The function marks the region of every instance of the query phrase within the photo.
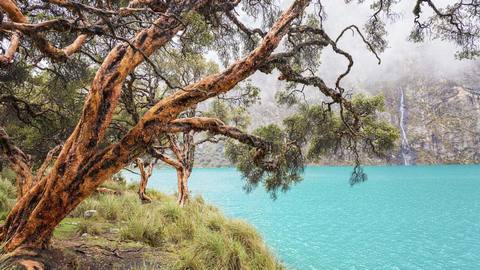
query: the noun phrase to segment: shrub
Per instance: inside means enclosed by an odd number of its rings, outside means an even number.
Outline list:
[[[249,252],[253,252],[258,249],[263,247],[263,243],[261,238],[252,226],[247,223],[243,221],[237,220],[226,222],[225,227],[228,234],[233,240],[238,242]]]
[[[220,232],[224,227],[226,222],[224,217],[219,213],[208,213],[205,217],[206,226],[209,230],[217,232]]]
[[[90,210],[96,210],[99,208],[99,204],[100,204],[97,198],[95,197],[89,197],[79,204],[76,208],[70,215],[70,216],[75,217],[83,217],[85,211]]]
[[[123,199],[117,197],[116,195],[107,195],[103,196],[100,196],[99,202],[99,206],[97,210],[99,215],[107,220],[112,221],[116,221],[120,219],[120,215],[122,215],[125,210],[123,205],[122,204]]]
[[[149,212],[148,210],[143,209],[138,212],[134,213],[128,220],[125,225],[121,228],[120,232],[122,240],[129,240],[146,243],[147,244],[154,247],[159,246],[163,243],[165,236],[163,225],[163,221],[158,214]]]
[[[12,182],[7,179],[0,176],[0,192],[4,193],[5,194],[10,198],[15,198],[16,196],[16,188],[12,183]]]
[[[172,222],[177,221],[181,216],[183,211],[182,210],[175,202],[169,201],[171,202],[165,202],[159,209],[160,213],[168,220]]]
[[[98,235],[102,233],[103,231],[101,224],[98,223],[98,222],[91,220],[83,220],[79,222],[77,226],[77,233],[80,235],[84,234],[82,233],[87,233],[91,235]]]
[[[141,203],[137,195],[133,193],[126,193],[120,196],[116,195],[100,195],[98,198],[98,202],[99,204],[96,210],[98,211],[99,216],[109,221],[127,220],[131,214],[137,212],[141,207]]]
[[[82,202],[72,214],[76,217],[83,217],[84,211],[92,209],[98,211],[97,215],[79,223],[78,233],[88,233],[94,235],[102,232],[102,227],[97,224],[104,224],[104,228],[111,227],[113,222],[120,231],[119,238],[124,241],[134,241],[154,247],[160,247],[164,250],[173,253],[172,257],[171,268],[178,269],[205,270],[236,269],[283,269],[282,265],[277,261],[254,228],[244,221],[227,219],[216,207],[206,204],[202,198],[198,196],[194,198],[183,208],[179,207],[174,196],[168,196],[159,192],[148,190],[148,194],[152,197],[153,201],[149,204],[142,204],[137,194],[138,185],[128,184],[121,196],[102,194],[95,195]]]
[[[1,177],[0,178],[0,218],[1,220],[5,219],[9,211],[10,211],[14,204],[16,199],[16,189],[10,181],[5,178]]]
[[[233,239],[229,233],[207,231],[197,234],[197,236],[190,245],[180,251],[180,256],[174,267],[176,269],[190,269],[194,270],[207,269],[217,270],[224,269],[283,269],[283,267],[275,258],[265,246],[258,234],[252,239],[243,239],[243,237],[250,237],[251,233],[236,235],[241,237],[242,242]],[[251,247],[243,245],[247,242]]]
[[[3,220],[6,218],[8,213],[11,208],[11,205],[10,200],[6,194],[0,191],[0,219]]]

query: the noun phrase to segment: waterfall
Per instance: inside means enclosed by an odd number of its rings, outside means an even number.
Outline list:
[[[399,109],[400,115],[400,120],[401,140],[402,138],[401,145],[401,153],[404,161],[404,165],[410,165],[412,159],[411,155],[411,151],[405,129],[406,121],[405,114],[406,108],[405,101],[404,92],[403,88],[401,88],[400,103]]]

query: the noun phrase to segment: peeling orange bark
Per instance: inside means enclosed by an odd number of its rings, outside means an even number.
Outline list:
[[[3,242],[5,251],[11,251],[19,247],[32,247],[43,248],[47,247],[53,231],[60,221],[85,198],[95,191],[100,184],[120,169],[124,167],[146,147],[140,142],[136,142],[137,146],[129,152],[112,151],[108,148],[100,151],[96,146],[103,137],[118,101],[122,85],[127,75],[149,55],[172,39],[175,34],[183,28],[179,21],[172,16],[161,16],[153,26],[140,32],[132,42],[135,48],[126,43],[119,44],[108,54],[93,80],[90,92],[86,99],[82,116],[74,131],[65,143],[50,173],[44,177],[18,201],[0,229],[0,238]],[[194,8],[199,8],[208,1],[197,1]]]
[[[152,174],[154,165],[153,163],[149,163],[145,168],[144,162],[140,158],[136,158],[136,164],[140,171],[141,179],[139,185],[139,189],[138,193],[139,197],[143,204],[144,203],[149,203],[151,202],[151,198],[147,196],[146,191],[147,184],[149,179]]]
[[[163,131],[171,133],[194,130],[199,131],[208,131],[215,134],[223,135],[230,138],[234,139],[242,143],[249,145],[253,147],[262,149],[267,150],[270,146],[266,141],[259,137],[245,133],[237,128],[230,126],[226,125],[218,119],[206,117],[193,117],[191,118],[184,118],[173,120],[163,127]]]
[[[247,56],[220,73],[209,76],[162,100],[155,105],[140,119],[139,123],[118,142],[102,150],[98,150],[98,144],[103,137],[111,119],[119,98],[122,85],[127,75],[150,54],[170,40],[182,27],[179,21],[171,16],[161,16],[152,27],[140,32],[132,43],[136,48],[124,43],[117,46],[110,52],[97,72],[90,91],[86,99],[82,116],[76,128],[66,142],[51,171],[27,192],[15,205],[0,230],[0,236],[5,251],[12,251],[19,248],[43,248],[47,247],[54,229],[78,204],[95,191],[100,184],[127,165],[142,154],[155,137],[163,133],[162,127],[176,118],[183,111],[207,99],[231,90],[235,85],[255,72],[278,45],[285,34],[292,21],[300,15],[310,1],[304,0],[297,0],[290,8],[283,13],[256,49]],[[199,9],[209,1],[194,1],[193,9]]]
[[[191,168],[188,172],[187,161],[183,152],[181,151],[177,141],[175,135],[170,134],[168,135],[170,142],[170,148],[174,154],[175,158],[172,158],[164,154],[155,151],[151,153],[154,157],[164,162],[176,170],[177,178],[177,203],[182,206],[187,202],[188,198],[188,177],[190,176]],[[185,149],[187,151],[192,149]]]
[[[4,0],[0,1],[0,8],[4,10],[8,15],[10,19],[14,22],[22,23],[26,23],[28,22],[27,18],[23,15],[21,11],[17,6],[15,2],[11,0]]]
[[[74,53],[78,51],[85,42],[87,38],[87,34],[82,34],[78,36],[72,44],[62,49],[56,47],[48,41],[47,41],[43,35],[37,32],[33,31],[25,34],[30,36],[37,48],[53,59],[60,60],[64,60]],[[22,13],[13,0],[2,0],[0,3],[0,9],[3,9],[5,11],[12,22],[19,23],[23,24],[28,23],[28,19]],[[13,36],[11,41],[16,47],[12,48],[13,52],[9,56],[11,59],[7,62],[10,62],[13,57],[15,52],[18,48],[19,44],[19,38]],[[1,57],[0,56],[0,61],[4,62]]]
[[[183,207],[187,202],[189,198],[188,181],[192,171],[193,167],[195,147],[193,143],[193,135],[190,130],[186,130],[188,131],[183,132],[183,144],[181,148],[179,144],[176,135],[168,135],[170,142],[170,148],[176,157],[178,164],[176,167],[177,177],[178,192],[177,203]]]
[[[161,157],[159,158],[177,170],[178,193],[178,197],[177,201],[181,207],[187,203],[189,195],[188,186],[188,181],[192,171],[194,163],[195,144],[193,141],[193,132],[198,131],[207,131],[213,134],[225,136],[256,148],[262,151],[268,151],[271,146],[268,142],[256,136],[245,133],[234,127],[228,126],[218,119],[205,117],[192,117],[190,118],[182,118],[171,121],[162,128],[163,132],[169,133],[170,143],[170,148],[176,157],[176,160],[173,162]],[[170,135],[173,133],[183,133],[183,144],[181,148],[176,139],[175,135]]]
[[[33,182],[35,183],[37,182],[43,177],[55,154],[57,152],[61,149],[61,147],[63,146],[59,145],[55,147],[48,152],[46,157],[39,169],[36,172],[35,178]]]
[[[20,45],[21,33],[17,32],[13,32],[13,35],[12,33],[9,47],[3,55],[0,55],[0,63],[7,64],[8,64],[13,60],[14,56]]]
[[[189,199],[188,181],[191,172],[185,169],[181,169],[183,170],[177,170],[178,184],[179,184],[178,197],[177,202],[182,208],[187,203]]]

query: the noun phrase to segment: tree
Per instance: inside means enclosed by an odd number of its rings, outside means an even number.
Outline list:
[[[197,81],[207,75],[218,71],[218,66],[207,60],[201,55],[193,51],[182,52],[168,46],[163,48],[167,53],[161,53],[157,56],[152,58],[152,62],[158,66],[159,64],[168,69],[169,73],[161,77],[169,83],[159,89],[152,87],[158,79],[157,73],[140,69],[133,73],[124,91],[124,95],[120,102],[120,106],[126,115],[118,114],[114,120],[115,124],[111,133],[117,136],[126,130],[130,129],[139,121],[139,111],[150,108],[154,103],[158,95],[162,96],[173,93],[177,90]],[[146,187],[153,168],[153,164],[160,160],[177,171],[178,193],[178,203],[182,206],[188,201],[188,180],[191,174],[194,164],[195,149],[198,144],[217,142],[221,140],[212,130],[208,130],[197,125],[194,129],[183,126],[183,131],[171,133],[156,139],[157,143],[151,146],[143,159],[136,158],[135,166],[139,168],[141,178],[138,192],[141,201],[145,203],[150,202],[150,198],[146,195]],[[211,118],[217,118],[224,123],[230,124],[232,128],[240,128],[245,130],[247,123],[246,107],[258,101],[258,89],[247,81],[231,90],[229,94],[218,98],[211,104],[211,108],[207,111],[194,107],[181,114],[178,118],[190,118],[200,116],[207,116]],[[196,30],[196,37],[204,36],[203,40],[208,40],[204,27],[197,25]],[[199,138],[198,133],[207,135]],[[206,45],[212,42],[205,41]],[[149,93],[144,95],[146,89]]]
[[[138,190],[139,197],[142,202],[143,203],[147,203],[151,202],[150,196],[149,198],[146,193],[146,189],[148,182],[148,180],[152,174],[154,166],[156,162],[152,162],[148,163],[144,162],[141,158],[136,158],[135,163],[136,161],[136,165],[139,169],[141,178],[140,180],[139,187],[139,192]]]
[[[230,108],[220,100],[213,101],[211,109],[203,113],[206,117],[194,117],[199,111],[195,109],[190,109],[185,113],[183,118],[179,118],[175,125],[171,126],[171,133],[166,136],[168,141],[165,146],[153,146],[150,151],[151,156],[162,161],[175,169],[177,173],[178,193],[178,202],[181,207],[186,204],[189,198],[188,180],[193,170],[195,158],[195,151],[197,146],[204,143],[217,143],[221,141],[225,138],[230,138],[251,148],[252,142],[245,140],[246,138],[260,141],[261,139],[248,134],[241,130],[246,128],[247,120],[245,109],[241,107],[236,109]],[[248,98],[242,97],[236,97],[237,102],[240,98],[244,104],[250,104],[252,95]],[[141,182],[139,194],[142,194],[144,188]],[[167,148],[172,154],[166,153]],[[199,134],[204,134],[199,139]]]
[[[132,128],[138,121],[140,117],[139,111],[151,108],[155,103],[156,97],[170,94],[199,80],[203,77],[218,71],[218,66],[200,55],[190,52],[183,52],[169,46],[163,47],[168,53],[161,53],[150,60],[158,66],[160,65],[170,71],[162,78],[169,83],[161,87],[154,87],[158,78],[155,72],[140,69],[130,75],[130,79],[124,90],[124,94],[119,105],[123,112],[117,115],[113,120],[115,124],[112,128],[111,133],[117,136]],[[198,125],[196,130],[186,129],[178,133],[173,133],[157,138],[157,143],[149,148],[143,160],[137,158],[134,165],[139,168],[141,178],[138,193],[141,201],[145,203],[150,202],[150,198],[146,194],[146,187],[154,165],[158,159],[177,170],[178,194],[178,202],[182,207],[188,199],[188,181],[194,165],[195,147],[200,144],[220,141],[213,132],[206,132],[207,136],[200,139],[195,135],[203,131]],[[192,108],[181,114],[179,118],[189,118],[199,116],[207,116],[218,119],[235,127],[245,128],[246,114],[245,108],[255,102],[258,98],[258,89],[247,81],[232,89],[229,94],[213,102],[211,109],[207,111],[196,108]],[[197,26],[196,37],[204,36],[203,40],[208,40],[208,34],[201,26]],[[232,106],[226,104],[232,102]],[[114,135],[112,141],[116,141]]]
[[[393,139],[390,127],[376,122],[375,113],[377,102],[369,100],[351,101],[341,83],[353,64],[352,57],[337,46],[337,42],[348,29],[358,32],[370,51],[376,54],[385,48],[384,29],[381,14],[389,15],[391,6],[397,1],[383,0],[373,2],[375,13],[365,27],[365,37],[356,26],[347,27],[338,38],[331,38],[322,27],[323,15],[321,1],[316,3],[321,12],[316,15],[306,10],[310,0],[296,0],[282,12],[270,1],[151,1],[147,0],[117,1],[94,1],[46,0],[41,2],[4,0],[0,6],[9,19],[2,18],[0,25],[3,37],[10,38],[9,46],[1,60],[7,64],[12,61],[12,52],[19,50],[24,55],[28,55],[19,43],[20,39],[36,49],[31,55],[32,61],[48,57],[52,61],[70,61],[72,57],[78,57],[91,65],[100,64],[89,88],[78,123],[66,140],[50,171],[45,175],[38,170],[34,181],[30,181],[33,172],[26,157],[2,129],[0,141],[3,153],[16,173],[23,178],[23,190],[27,191],[18,201],[0,229],[0,236],[5,251],[9,252],[23,248],[46,248],[54,230],[60,221],[104,181],[142,155],[160,136],[190,130],[206,130],[230,137],[250,146],[231,158],[239,165],[249,183],[263,182],[273,195],[278,188],[285,189],[292,183],[299,181],[304,162],[302,153],[306,145],[295,127],[303,123],[289,119],[284,127],[266,127],[251,135],[225,125],[217,119],[201,117],[179,118],[180,114],[202,102],[228,92],[255,72],[271,73],[275,70],[280,73],[279,79],[298,85],[312,86],[331,100],[327,105],[303,110],[300,114],[316,114],[320,109],[322,117],[326,115],[325,129],[309,128],[303,134],[312,134],[321,144],[327,135],[312,133],[327,131],[330,137],[330,126],[356,153],[360,144],[374,149],[387,144]],[[202,21],[214,40],[215,48],[227,67],[223,70],[206,76],[184,87],[171,86],[176,92],[157,100],[146,109],[132,128],[124,133],[123,137],[112,143],[106,137],[122,96],[122,89],[128,77],[137,67],[153,69],[166,85],[170,83],[150,60],[150,56],[171,43],[189,50],[202,51],[202,41],[196,39],[188,20],[192,15]],[[436,13],[426,22],[418,24],[412,37],[420,40],[426,28],[441,37],[455,41],[462,49],[460,56],[474,56],[478,54],[477,4],[459,3],[443,10],[438,8],[430,1],[418,0],[414,11],[419,22],[422,9],[427,6]],[[349,60],[348,69],[338,77],[334,87],[330,87],[316,74],[321,49],[328,46]],[[234,10],[240,6],[248,16],[262,18],[262,26],[257,29],[251,29],[240,21]],[[356,166],[351,182],[366,179],[360,168]],[[247,173],[245,158],[256,167]],[[328,110],[336,104],[338,110]]]

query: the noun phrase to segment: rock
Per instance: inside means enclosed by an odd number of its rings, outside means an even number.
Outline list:
[[[84,233],[80,236],[83,238],[85,238],[89,236],[88,233]]]
[[[84,218],[86,218],[87,219],[92,217],[97,214],[97,210],[88,210],[84,212]]]
[[[109,232],[113,234],[117,234],[121,231],[117,228],[111,228],[110,227]]]
[[[480,112],[480,98],[463,88],[453,85],[449,82],[431,80],[420,76],[416,79],[398,83],[397,85],[406,84],[404,95],[404,127],[405,134],[400,133],[403,138],[396,142],[399,146],[406,137],[410,150],[411,163],[428,164],[451,163],[478,163],[480,159],[478,148],[480,139],[478,127],[480,123],[479,117],[470,118],[465,116],[478,116]],[[389,119],[390,123],[399,127],[401,116],[401,90],[396,88],[380,87],[385,97],[385,119]],[[401,148],[391,152],[397,152],[395,161],[399,163],[405,163],[402,153]]]

